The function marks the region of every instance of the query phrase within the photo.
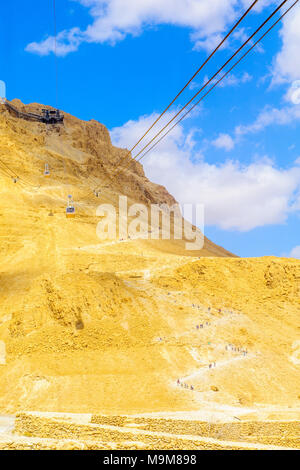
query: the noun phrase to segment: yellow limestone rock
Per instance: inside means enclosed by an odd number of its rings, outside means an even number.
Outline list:
[[[300,329],[300,260],[278,258],[240,259],[206,239],[204,247],[200,252],[186,252],[184,240],[130,240],[100,241],[96,234],[98,203],[117,203],[119,194],[126,194],[131,202],[174,204],[174,199],[166,189],[147,180],[140,164],[134,163],[126,170],[121,169],[120,158],[130,162],[125,150],[113,147],[107,129],[96,121],[85,122],[66,114],[64,126],[51,128],[41,124],[18,119],[1,106],[0,113],[0,303],[0,412],[13,414],[19,410],[107,414],[201,412],[208,410],[233,416],[237,409],[254,414],[266,406],[270,413],[286,413],[299,407],[300,379],[298,346]],[[76,214],[75,219],[65,219],[65,209],[69,193],[75,202]],[[36,104],[26,106],[14,99],[15,106],[37,113],[43,106]],[[7,166],[23,179],[14,184]],[[43,174],[47,162],[52,175],[46,179]],[[97,188],[101,192],[98,199],[92,192]]]

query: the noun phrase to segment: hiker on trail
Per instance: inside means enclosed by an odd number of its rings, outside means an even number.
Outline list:
[[[199,325],[196,325],[196,329],[199,329]]]
[[[178,386],[180,384],[180,380],[178,378],[177,382]]]
[[[194,387],[191,385],[190,389],[193,390],[194,390]]]

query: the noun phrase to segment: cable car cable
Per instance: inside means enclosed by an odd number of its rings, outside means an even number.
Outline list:
[[[54,29],[54,49],[55,65],[56,85],[56,109],[58,109],[58,67],[57,48],[57,25],[56,6],[56,0],[53,0],[53,9]]]
[[[0,164],[1,162],[3,166],[12,173],[12,178],[13,176],[17,178],[21,181],[23,181],[23,185],[24,184],[33,188],[38,188],[38,186],[34,185],[31,183],[22,178],[13,170],[4,162],[0,158]]]
[[[144,138],[150,131],[155,125],[165,114],[178,98],[194,79],[209,61],[223,45],[229,37],[239,25],[248,14],[254,7],[259,0],[255,0],[250,6],[247,10],[240,18],[222,40],[209,56],[202,64],[194,74],[180,91],[159,116],[148,129],[131,149],[127,153],[123,158],[125,159],[137,146]]]
[[[187,107],[216,77],[231,61],[253,38],[266,24],[282,7],[288,0],[283,0],[281,3],[271,14],[256,30],[237,50],[223,65],[200,89],[184,106],[181,110],[177,112],[175,116],[150,140],[138,153],[133,159],[133,160],[137,161],[137,157],[142,154],[160,134],[180,115]],[[123,167],[123,170],[127,169],[127,167],[133,162],[131,161],[128,166]]]
[[[270,31],[281,21],[298,2],[300,0],[296,0],[280,18],[260,37],[251,47],[224,75],[209,89],[207,93],[200,98],[177,122],[149,149],[138,159],[134,161],[139,162],[165,138],[192,110],[216,87],[219,83],[223,81],[230,72],[243,60]]]

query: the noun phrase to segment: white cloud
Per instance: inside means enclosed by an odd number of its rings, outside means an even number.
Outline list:
[[[111,130],[111,137],[114,144],[120,147],[131,148],[137,141],[147,130],[157,118],[159,115],[155,113],[147,116],[141,116],[137,121],[131,120],[126,123],[121,127],[117,127]],[[166,148],[169,150],[171,144],[181,145],[187,138],[184,134],[182,126],[178,125],[174,129],[165,139],[163,139],[160,145],[160,152]],[[157,127],[155,126],[148,134],[147,139],[145,139],[138,145],[134,151],[135,156],[143,147],[143,146],[155,136],[157,132]],[[160,128],[164,127],[175,114],[176,114],[177,109],[172,112],[166,112],[159,122],[159,126]],[[188,136],[189,147],[191,147],[191,133]]]
[[[216,140],[212,141],[213,145],[218,148],[222,148],[228,151],[232,150],[241,139],[245,135],[257,133],[262,131],[268,127],[274,125],[290,125],[300,121],[300,105],[296,106],[286,106],[282,108],[275,108],[267,105],[258,115],[254,122],[249,124],[236,126],[233,133],[235,135],[232,137],[228,134],[220,134]],[[291,146],[287,148],[291,150],[295,147]],[[294,162],[297,166],[299,164],[298,160]]]
[[[295,80],[288,89],[288,90],[285,96],[285,100],[292,104],[296,105],[300,105],[300,80]]]
[[[300,47],[300,3],[294,7],[294,8],[284,19],[282,28],[280,34],[282,41],[282,47],[276,58],[273,76],[273,83],[281,83],[288,80],[290,82],[294,80],[300,79],[300,61],[298,60]]]
[[[297,258],[300,259],[300,245],[295,247],[291,250],[291,251],[289,255],[289,257],[293,258]]]
[[[220,134],[218,138],[211,143],[218,148],[222,148],[228,151],[232,150],[242,137],[249,134],[253,134],[262,131],[268,127],[274,125],[281,126],[294,124],[300,120],[300,105],[296,106],[286,106],[282,108],[275,108],[267,105],[258,115],[254,122],[244,125],[239,125],[235,127],[232,138],[229,134]],[[292,151],[295,146],[291,146],[287,148]],[[299,165],[299,161],[295,160],[295,165]]]
[[[57,36],[56,52],[58,56],[64,57],[69,53],[77,50],[79,46],[83,39],[83,35],[78,28],[72,28],[74,29],[61,31]],[[43,56],[47,55],[51,52],[55,52],[55,41],[53,36],[51,36],[40,42],[33,42],[27,45],[26,51],[34,53]]]
[[[249,82],[254,78],[248,72],[244,72],[242,75],[238,76],[234,74],[228,74],[218,85],[218,87],[224,88],[230,86],[238,86]],[[190,84],[189,88],[192,90],[196,88],[200,88],[208,82],[210,78],[206,75],[203,80],[203,84],[199,84],[199,83],[194,81]],[[221,77],[224,73],[225,72],[221,72],[215,79],[211,81],[211,85],[215,84]]]
[[[203,35],[202,32],[198,32],[191,35],[191,40],[196,43],[194,45],[194,50],[198,51],[202,49],[209,52],[209,51],[213,51],[222,40],[223,38],[221,34],[217,34],[206,36],[208,37],[203,38],[202,39]]]
[[[248,72],[244,72],[240,77],[236,76],[237,75],[231,74],[227,75],[222,81],[219,86],[222,87],[232,86],[236,86],[250,82],[253,78]]]
[[[58,53],[62,56],[77,49],[81,42],[109,43],[113,44],[124,39],[128,35],[136,36],[142,33],[145,28],[155,25],[168,24],[181,27],[187,27],[191,29],[191,38],[196,49],[202,49],[211,50],[220,40],[224,33],[238,16],[249,7],[251,0],[217,0],[210,1],[203,0],[73,0],[88,8],[93,21],[84,32],[75,27],[71,31],[66,30],[59,33]],[[26,47],[28,51],[44,55],[53,52],[53,37],[48,37],[39,43],[33,42]],[[254,11],[258,11],[271,2],[267,0],[263,2],[259,2]]]
[[[286,125],[294,123],[300,119],[300,106],[295,106],[279,108],[274,108],[267,105],[260,113],[254,122],[248,125],[241,125],[236,127],[235,132],[236,135],[239,136],[260,131],[271,125]]]
[[[222,134],[219,135],[217,139],[212,142],[213,145],[217,148],[223,149],[227,151],[229,151],[233,149],[235,145],[234,141],[230,135],[222,133]]]
[[[142,160],[147,176],[153,181],[165,185],[180,203],[205,203],[205,209],[206,225],[213,225],[229,230],[247,231],[260,226],[284,223],[291,212],[300,210],[300,206],[295,203],[295,199],[300,189],[300,169],[297,165],[289,169],[276,168],[269,159],[263,158],[248,165],[243,165],[237,161],[228,161],[219,165],[208,164],[190,143],[190,132],[187,136],[182,126],[176,126],[174,134],[170,133],[167,138]],[[114,144],[123,147],[130,147],[153,120],[156,115],[142,117],[137,121],[130,121],[123,126],[112,130],[112,139]]]

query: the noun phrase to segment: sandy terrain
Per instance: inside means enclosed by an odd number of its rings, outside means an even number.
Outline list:
[[[186,252],[184,240],[124,240],[100,241],[96,234],[97,223],[96,208],[101,203],[116,202],[119,194],[126,194],[131,202],[155,203],[175,201],[165,189],[147,180],[140,165],[136,164],[129,170],[117,172],[119,160],[125,150],[113,148],[106,128],[95,121],[83,122],[67,114],[64,128],[47,128],[41,124],[18,120],[2,107],[0,111],[0,261],[0,413],[0,447],[5,448],[160,448],[215,448],[299,447],[300,395],[300,260],[269,257],[254,259],[240,259],[206,239],[204,249],[196,252]],[[73,195],[76,211],[75,219],[65,219],[65,209],[68,193]],[[43,175],[44,163],[50,164],[51,177],[46,179]],[[22,177],[16,184],[11,178],[11,170]],[[119,422],[116,416],[130,416],[127,420]],[[96,198],[92,190],[100,189],[100,197]],[[36,110],[40,105],[31,105],[27,109]]]

